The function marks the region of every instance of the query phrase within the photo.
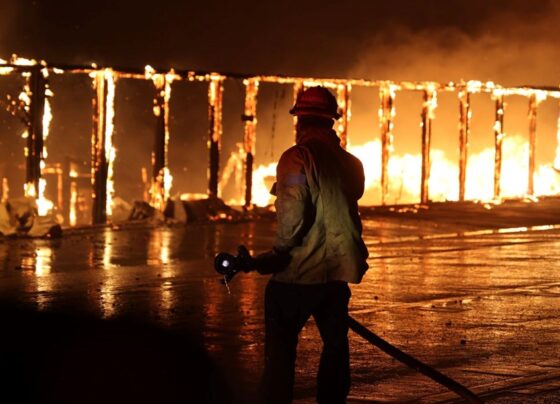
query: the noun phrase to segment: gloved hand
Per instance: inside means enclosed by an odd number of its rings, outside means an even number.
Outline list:
[[[244,272],[249,272],[256,269],[255,263],[255,259],[251,256],[248,250],[243,244],[238,247],[238,254],[236,258],[239,266],[239,270],[241,270]]]
[[[287,266],[291,258],[290,254],[286,251],[281,251],[274,248],[271,250],[260,254],[255,257],[251,256],[248,250],[245,246],[242,245],[238,247],[238,254],[236,258],[239,271],[248,272],[255,270],[261,274],[265,275],[267,274],[271,274],[283,271]]]

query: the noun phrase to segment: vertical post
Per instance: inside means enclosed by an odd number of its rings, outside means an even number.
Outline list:
[[[71,186],[71,161],[69,156],[65,156],[64,161],[62,167],[62,191],[63,195],[62,210],[64,214],[65,223],[71,223],[70,216],[70,212]]]
[[[249,79],[244,80],[245,90],[245,99],[244,112],[242,119],[244,122],[244,137],[245,165],[245,207],[249,209],[252,205],[252,180],[256,138],[257,112],[257,97],[259,85],[259,81],[256,79]]]
[[[93,82],[93,88],[95,92],[95,96],[92,101],[93,111],[92,152],[92,179],[93,197],[92,224],[104,224],[107,220],[107,215],[111,215],[111,209],[112,195],[114,191],[112,179],[113,162],[115,157],[115,151],[112,144],[114,109],[114,102],[115,84],[114,77],[111,70],[107,69],[92,73]]]
[[[431,163],[430,158],[432,127],[432,123],[435,116],[434,112],[437,105],[437,91],[430,85],[423,93],[423,97],[422,120],[421,124],[422,132],[422,160],[421,183],[421,203],[429,203],[429,184]]]
[[[347,145],[348,126],[351,116],[350,94],[352,88],[350,82],[345,84],[339,84],[337,87],[337,99],[339,110],[342,116],[338,121],[336,128],[337,134],[340,139],[340,144],[342,148],[346,149]]]
[[[209,138],[208,142],[209,154],[209,170],[208,177],[209,181],[208,192],[210,197],[218,197],[219,158],[220,156],[220,147],[222,132],[222,109],[223,83],[224,77],[213,73],[210,78],[208,95],[209,101]]]
[[[504,132],[503,130],[504,126],[504,97],[503,93],[494,91],[493,95],[495,102],[495,122],[494,126],[495,146],[495,154],[494,177],[494,199],[499,199],[501,192],[500,186],[502,161],[502,155]]]
[[[466,185],[466,178],[468,154],[468,149],[470,133],[471,110],[470,103],[470,94],[466,88],[459,91],[459,98],[460,102],[459,107],[460,116],[459,131],[459,201],[465,201]]]
[[[303,81],[299,80],[294,83],[293,88],[293,96],[294,106],[300,93],[304,91],[305,87]],[[293,118],[294,142],[296,140],[297,132],[297,118],[295,115]]]
[[[529,98],[529,151],[528,174],[528,187],[527,191],[528,195],[534,195],[534,182],[535,164],[536,158],[535,154],[536,146],[537,114],[537,109],[538,103],[537,98],[535,93],[532,93]]]
[[[557,142],[555,155],[555,159],[553,165],[555,169],[555,170],[560,171],[560,102],[559,104],[558,114],[557,121],[556,140]]]
[[[379,93],[381,106],[378,112],[381,137],[381,201],[382,205],[386,205],[386,200],[388,193],[389,180],[388,175],[388,168],[390,156],[393,150],[393,136],[392,132],[395,113],[394,103],[396,94],[395,92],[396,86],[389,84],[380,85]]]
[[[174,76],[174,72],[167,74],[154,74],[150,76],[154,84],[155,90],[153,112],[156,118],[156,126],[152,156],[152,166],[151,203],[156,209],[163,210],[170,195],[170,190],[172,183],[172,178],[169,171],[168,164],[169,124],[169,103],[171,95],[171,86]]]
[[[45,112],[47,82],[45,77],[42,72],[42,67],[39,65],[33,67],[30,76],[27,77],[27,82],[24,90],[28,97],[29,103],[29,113],[26,154],[26,195],[35,198],[39,197],[39,191],[41,175],[41,163],[43,159],[44,143],[44,139],[43,116]]]
[[[62,168],[62,164],[58,163],[57,163],[55,168],[57,177],[57,206],[61,209],[63,210],[63,207],[65,203],[64,188],[63,182],[64,173]]]

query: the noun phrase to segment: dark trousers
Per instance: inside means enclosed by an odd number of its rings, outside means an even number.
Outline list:
[[[267,285],[265,297],[265,324],[266,328],[265,351],[265,366],[261,389],[261,399],[263,403],[291,403],[293,396],[294,372],[298,335],[308,319],[313,315],[323,341],[323,347],[317,379],[317,403],[345,403],[350,389],[350,375],[348,337],[348,306],[350,295],[350,290],[346,282],[331,282],[323,284],[309,285],[290,284],[271,281]]]

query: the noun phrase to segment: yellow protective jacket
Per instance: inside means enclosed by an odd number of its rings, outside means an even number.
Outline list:
[[[311,127],[298,131],[297,144],[283,153],[277,166],[277,181],[274,188],[277,198],[275,202],[278,224],[275,249],[289,252],[292,257],[288,266],[284,271],[272,275],[274,280],[288,283],[311,284],[324,283],[330,281],[343,281],[353,283],[359,283],[368,267],[366,262],[368,251],[361,237],[362,229],[357,203],[364,191],[364,171],[360,161],[341,147],[339,139],[332,129]]]

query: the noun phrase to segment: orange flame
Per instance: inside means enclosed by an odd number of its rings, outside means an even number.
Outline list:
[[[105,69],[104,76],[107,83],[107,94],[105,110],[106,115],[105,120],[105,155],[108,166],[107,177],[107,190],[106,211],[108,216],[112,215],[113,196],[115,191],[113,178],[114,176],[114,162],[116,158],[116,149],[113,145],[114,121],[115,112],[114,105],[114,101],[116,85],[116,79],[111,69]]]

